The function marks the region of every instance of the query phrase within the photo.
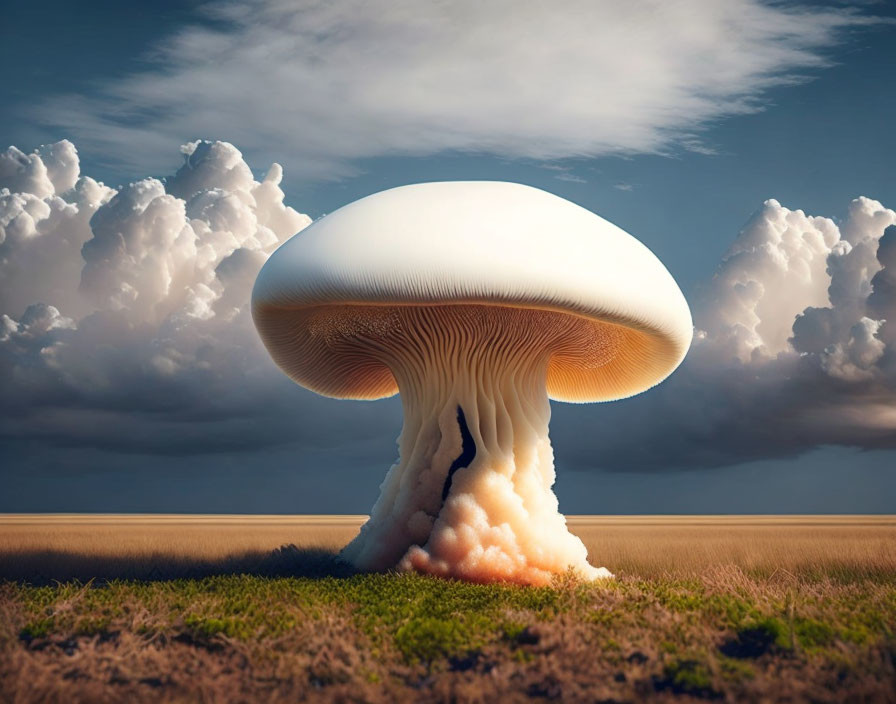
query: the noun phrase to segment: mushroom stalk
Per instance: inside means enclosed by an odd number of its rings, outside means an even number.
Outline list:
[[[607,570],[590,566],[584,544],[569,532],[552,489],[555,478],[549,432],[550,406],[545,385],[550,357],[576,341],[576,317],[547,311],[478,305],[372,307],[356,313],[366,320],[353,322],[352,346],[360,345],[389,368],[396,379],[403,403],[404,426],[398,441],[400,458],[387,474],[369,520],[355,540],[346,547],[342,556],[363,570],[396,567],[480,582],[503,580],[529,584],[546,584],[557,573],[572,568],[587,579],[610,576]]]

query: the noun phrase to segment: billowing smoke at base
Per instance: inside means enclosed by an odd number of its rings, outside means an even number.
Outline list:
[[[369,521],[342,555],[359,568],[376,570],[396,567],[481,582],[506,581],[530,584],[548,584],[553,576],[571,568],[587,579],[612,576],[608,570],[590,566],[584,544],[568,531],[552,488],[555,480],[553,453],[548,435],[550,407],[545,384],[550,355],[578,343],[594,345],[594,337],[605,332],[583,321],[560,313],[482,306],[356,308],[342,314],[329,331],[353,331],[342,341],[330,338],[331,347],[350,355],[360,344],[392,370],[402,397],[405,421],[399,441],[400,461],[389,470]],[[614,329],[606,326],[604,349],[611,349]],[[376,331],[371,335],[358,334],[367,328]]]

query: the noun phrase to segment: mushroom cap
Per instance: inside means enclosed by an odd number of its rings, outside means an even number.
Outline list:
[[[357,371],[357,359],[343,359],[313,327],[318,311],[362,306],[481,305],[540,310],[577,317],[585,327],[593,328],[595,344],[603,346],[599,361],[586,344],[553,356],[547,369],[547,392],[555,400],[582,402],[615,400],[639,393],[664,380],[683,360],[693,336],[689,306],[672,276],[648,248],[620,228],[572,202],[533,187],[507,182],[470,181],[424,183],[390,189],[355,201],[314,222],[276,250],[260,271],[252,293],[252,317],[273,360],[296,382],[325,396],[361,399],[385,398],[399,391],[393,375],[381,361],[365,360],[363,374]],[[612,341],[612,354],[606,353],[608,339]]]

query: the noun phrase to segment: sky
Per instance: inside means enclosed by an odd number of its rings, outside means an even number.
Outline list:
[[[561,510],[570,513],[894,513],[896,505],[896,328],[896,232],[896,180],[893,175],[896,49],[892,4],[769,4],[755,0],[600,3],[259,2],[155,3],[152,9],[109,2],[20,4],[6,9],[0,32],[0,59],[8,69],[0,123],[0,164],[0,223],[0,511],[366,513],[395,454],[402,413],[397,399],[366,403],[323,399],[293,384],[271,363],[252,326],[246,306],[256,272],[273,249],[317,218],[370,193],[406,183],[458,179],[515,181],[545,189],[594,211],[644,242],[671,271],[691,305],[696,333],[688,359],[668,381],[641,396],[610,404],[554,404],[551,429]]]

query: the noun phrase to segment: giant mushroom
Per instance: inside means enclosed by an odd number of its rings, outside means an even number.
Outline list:
[[[587,579],[611,576],[607,569],[590,566],[583,542],[569,532],[552,488],[555,476],[549,435],[550,399],[569,402],[607,401],[629,397],[660,383],[680,364],[691,342],[692,322],[688,305],[671,275],[650,250],[624,231],[582,207],[536,188],[505,182],[439,182],[395,188],[360,199],[320,219],[277,249],[261,270],[252,293],[252,315],[263,342],[276,364],[298,384],[327,397],[373,400],[400,394],[404,415],[397,461],[388,471],[368,521],[341,555],[361,570],[380,570],[396,567],[479,582],[502,581],[542,585],[571,567]]]

